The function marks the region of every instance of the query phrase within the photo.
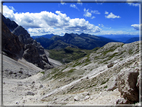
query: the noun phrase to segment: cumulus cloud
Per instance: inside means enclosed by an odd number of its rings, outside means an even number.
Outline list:
[[[131,25],[135,30],[139,30],[140,28],[140,24],[133,24]],[[142,28],[142,25],[141,26]]]
[[[122,18],[120,16],[114,15],[111,11],[111,13],[104,17],[109,18]]]
[[[101,29],[97,26],[94,25],[85,20],[86,19],[80,18],[76,18],[72,19],[65,14],[60,12],[61,11],[55,11],[55,13],[50,12],[46,11],[42,11],[39,13],[28,13],[30,12],[22,13],[14,13],[13,10],[12,10],[6,6],[5,7],[3,14],[8,18],[13,18],[15,22],[27,29],[29,33],[33,36],[38,35],[36,34],[40,35],[50,33],[57,34],[59,35],[65,33],[93,33],[100,32]]]
[[[15,18],[14,15],[14,11],[15,9],[14,8],[10,6],[11,7],[8,7],[4,5],[3,6],[3,12],[4,16],[10,18],[12,20],[16,19]]]

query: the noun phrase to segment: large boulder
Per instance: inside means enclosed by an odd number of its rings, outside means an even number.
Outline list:
[[[120,92],[122,97],[126,100],[125,103],[134,103],[139,101],[139,88],[135,85],[137,85],[137,82],[139,74],[139,69],[126,69],[124,70],[118,74],[117,80],[117,84],[119,92]],[[122,103],[124,102],[122,101],[120,102]],[[121,101],[117,101],[119,102]]]

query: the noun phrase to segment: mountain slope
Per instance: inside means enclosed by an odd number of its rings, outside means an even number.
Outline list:
[[[134,37],[129,39],[124,43],[131,43],[137,41],[139,41],[139,37]]]
[[[52,70],[51,73],[45,74],[42,79],[42,80],[46,81],[50,81],[48,84],[51,82],[50,87],[52,87],[52,90],[43,90],[46,94],[42,96],[41,100],[52,104],[60,104],[64,103],[71,104],[73,103],[73,97],[75,100],[75,96],[79,96],[76,99],[76,104],[82,104],[78,102],[83,102],[85,98],[87,95],[83,97],[80,96],[81,93],[88,92],[88,97],[90,103],[90,100],[92,104],[95,99],[94,93],[95,94],[100,93],[110,93],[110,91],[117,92],[119,95],[119,90],[121,94],[124,94],[121,88],[120,89],[121,85],[119,86],[117,85],[117,81],[120,85],[119,81],[122,81],[115,78],[120,79],[118,78],[123,72],[125,76],[129,72],[134,72],[130,75],[136,74],[135,73],[140,74],[139,67],[140,62],[139,59],[139,42],[135,42],[130,44],[116,43],[108,43],[108,44],[87,56],[78,60]],[[134,103],[135,101],[131,99],[127,94],[124,98],[124,99],[128,101],[124,103]],[[135,75],[135,82],[127,80],[131,83],[129,84],[134,84],[136,85],[138,81],[137,82],[138,75]],[[134,89],[134,90],[131,95],[134,93],[135,96],[136,94],[135,98],[138,98],[138,91],[136,91],[139,88]],[[120,99],[120,96],[112,102],[109,102],[109,104],[116,104],[118,99]],[[60,97],[64,98],[66,96],[68,96],[67,98],[70,100],[64,100],[63,102]],[[57,102],[53,99],[52,101],[53,96],[56,96]],[[129,91],[126,88],[125,92]],[[91,99],[91,97],[94,97],[94,98]],[[126,70],[127,72],[126,74],[125,72]],[[108,96],[112,96],[111,94]],[[127,81],[126,84],[128,83]],[[55,101],[56,103],[53,102]]]
[[[4,104],[26,105],[35,104],[40,105],[38,104],[47,105],[56,105],[60,106],[67,105],[80,105],[82,106],[87,105],[96,106],[107,105],[116,106],[120,104],[133,104],[132,106],[135,106],[139,104],[138,101],[139,95],[138,97],[140,82],[140,70],[139,66],[141,62],[139,61],[140,56],[139,51],[139,42],[136,42],[128,44],[118,43],[113,42],[107,44],[99,49],[80,59],[59,67],[45,71],[43,71],[29,78],[18,81],[14,80],[11,80],[11,85],[6,79],[4,86],[5,88],[4,93],[8,92],[4,95],[4,99],[8,97],[11,101],[4,100]],[[12,89],[8,89],[6,88],[8,85],[12,87]],[[14,97],[11,95],[17,96],[17,99]],[[15,85],[12,84],[14,81]],[[14,90],[18,88],[19,90]],[[131,105],[124,105],[129,106]]]
[[[32,36],[33,39],[40,38],[41,37],[50,39],[50,38],[54,36],[54,34],[45,34],[47,35],[37,36]]]

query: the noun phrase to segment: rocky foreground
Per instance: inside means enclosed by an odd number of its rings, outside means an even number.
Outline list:
[[[113,42],[107,44],[101,48],[87,56],[78,60],[65,65],[62,65],[53,69],[43,71],[43,70],[36,74],[25,79],[10,79],[6,77],[3,78],[4,101],[4,105],[113,105],[130,104],[140,106],[140,102],[139,99],[141,96],[139,92],[141,84],[141,75],[140,63],[141,65],[140,59],[139,46],[142,42],[137,42],[126,44]]]

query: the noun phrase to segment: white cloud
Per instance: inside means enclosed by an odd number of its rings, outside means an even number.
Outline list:
[[[3,12],[4,16],[10,18],[12,21],[15,17],[14,16],[14,10],[16,10],[12,7],[8,7],[4,5],[3,6]]]
[[[135,30],[139,30],[140,28],[140,24],[133,24],[131,25]],[[142,25],[141,26],[142,28]]]
[[[136,32],[132,31],[128,30],[130,31],[119,30],[115,30],[113,29],[111,30],[101,30],[101,32],[99,33],[95,33],[98,35],[139,35],[139,32],[137,30]]]
[[[101,13],[97,10],[91,10],[91,13],[98,14],[99,14]]]
[[[127,3],[131,6],[139,6],[141,4],[137,3]]]
[[[95,17],[96,16],[92,16],[91,19],[94,19]]]
[[[105,11],[105,14],[109,14],[109,12]]]
[[[97,24],[101,27],[104,27],[104,25],[102,24]]]
[[[111,12],[108,16],[104,16],[107,18],[122,18],[119,16],[115,15]]]
[[[91,15],[93,14],[99,14],[101,13],[97,10],[91,10],[89,13],[89,9],[84,8],[84,16],[87,17],[91,17],[89,18],[93,19],[95,18],[96,17]]]
[[[101,29],[97,26],[94,25],[90,23],[84,19],[76,18],[72,19],[65,14],[64,14],[59,11],[57,11],[54,13],[46,11],[42,11],[39,13],[28,13],[30,12],[22,13],[14,13],[13,10],[9,9],[6,5],[3,13],[8,18],[13,18],[16,23],[22,26],[27,29],[31,36],[40,35],[48,33],[58,34],[59,35],[65,33],[93,33],[100,32]]]
[[[84,13],[85,11],[84,16],[87,17],[91,17],[92,16],[91,11],[90,13],[88,8],[87,11],[85,7],[84,9]]]
[[[71,4],[70,7],[77,9],[78,9],[76,5],[75,4]]]

